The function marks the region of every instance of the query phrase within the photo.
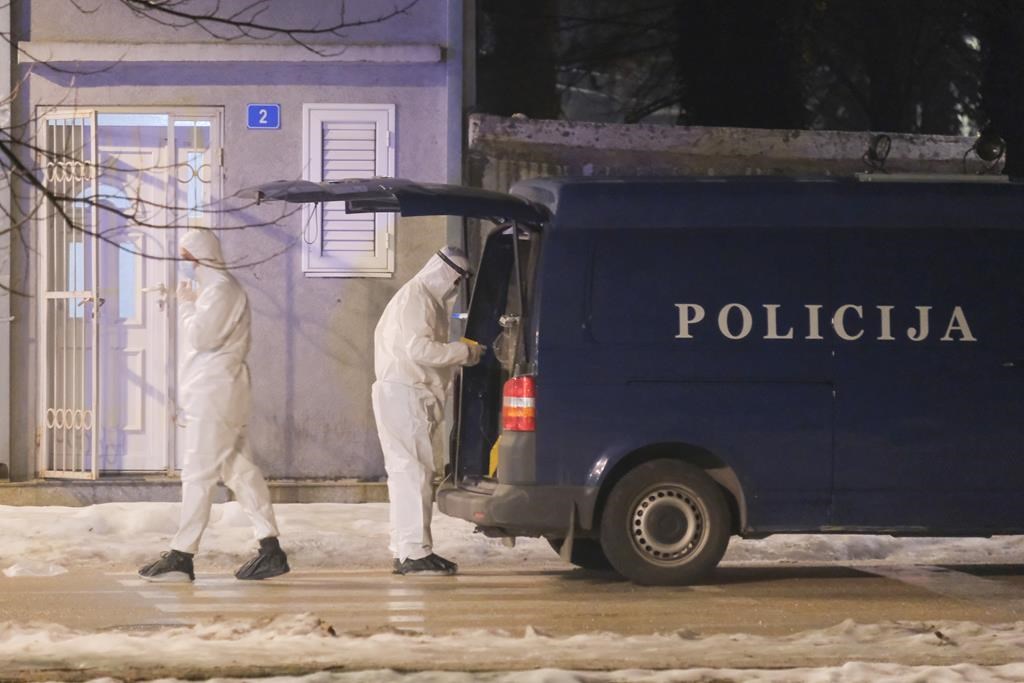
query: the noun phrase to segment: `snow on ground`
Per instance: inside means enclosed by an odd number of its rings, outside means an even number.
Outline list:
[[[56,576],[68,572],[64,567],[52,563],[27,560],[18,562],[3,570],[3,574],[8,577],[33,576]]]
[[[407,674],[386,670],[345,673],[321,673],[300,677],[276,677],[260,679],[261,683],[602,683],[945,683],[1004,683],[1024,680],[1024,664],[989,667],[964,664],[949,667],[927,666],[912,667],[903,665],[852,662],[838,667],[804,668],[781,670],[747,669],[702,669],[655,671],[634,669],[603,673],[544,669],[527,672],[471,673],[436,671]],[[242,679],[212,678],[208,683],[242,683]],[[90,683],[116,683],[111,679],[97,679]],[[160,683],[187,683],[184,681],[164,680]]]
[[[177,528],[180,505],[175,503],[113,503],[81,507],[26,507],[0,506],[0,570],[28,560],[38,563],[52,563],[70,569],[85,566],[109,568],[114,571],[129,571],[156,558],[166,549]],[[287,550],[292,568],[297,571],[321,568],[359,569],[390,568],[387,503],[362,504],[275,504],[282,545]],[[507,548],[498,540],[473,533],[474,525],[436,513],[433,529],[436,551],[453,558],[463,567],[524,565],[563,565],[543,539],[522,539],[515,548]],[[196,560],[197,571],[233,568],[255,551],[256,545],[249,520],[237,502],[213,505],[210,524],[204,536]]]
[[[418,683],[488,681],[499,683],[580,683],[705,681],[924,682],[1024,681],[1024,622],[992,626],[967,622],[859,624],[847,621],[830,628],[781,637],[729,634],[701,636],[686,632],[632,636],[595,632],[555,638],[528,629],[525,633],[478,631],[429,636],[412,633],[333,634],[315,615],[282,616],[270,621],[217,619],[196,625],[148,632],[85,632],[51,624],[0,623],[0,662],[16,668],[93,670],[108,673],[135,666],[132,677],[157,665],[184,661],[202,667],[208,676],[225,663],[272,662],[279,672],[301,673],[333,667],[349,672],[273,679],[277,683]],[[130,572],[165,549],[177,526],[179,505],[168,503],[126,503],[83,507],[0,507],[0,568],[8,576],[50,576],[84,567]],[[916,564],[1020,563],[1024,557],[1024,536],[983,539],[897,539],[885,536],[823,535],[781,535],[762,540],[732,540],[725,563],[821,564],[825,563]],[[389,569],[387,504],[296,504],[275,506],[285,546],[294,570],[337,569]],[[565,566],[543,539],[520,539],[514,549],[475,533],[471,524],[437,514],[433,527],[436,550],[465,566],[531,570]],[[256,548],[248,520],[236,502],[216,505],[196,563],[199,571],[234,568]],[[928,663],[932,666],[908,666],[897,662]],[[427,662],[434,671],[402,673],[422,669]]]
[[[7,570],[21,564],[15,575],[32,575],[34,566],[41,576],[59,573],[59,568],[102,567],[115,571],[129,571],[159,556],[176,530],[180,505],[173,503],[115,503],[81,507],[0,507],[0,569]],[[1024,535],[976,539],[895,538],[887,536],[834,535],[780,535],[761,540],[733,539],[724,563],[825,563],[834,562],[959,564],[972,563],[1019,563],[1024,561]],[[295,570],[326,568],[372,569],[389,567],[387,504],[276,504],[282,543]],[[514,568],[528,565],[532,569],[565,566],[543,539],[519,539],[514,549],[474,532],[472,524],[436,513],[433,530],[436,551],[466,567]],[[236,502],[215,505],[196,563],[199,571],[233,568],[254,552],[255,544],[247,517]]]
[[[433,671],[466,673],[462,680],[473,680],[477,673],[523,671],[504,680],[517,681],[635,680],[633,676],[592,678],[590,674],[570,673],[591,670],[645,670],[648,680],[702,680],[693,669],[733,669],[723,680],[749,680],[743,664],[762,670],[760,680],[879,681],[890,675],[894,681],[992,680],[991,673],[1007,680],[1024,680],[1024,663],[1016,661],[1024,650],[1024,623],[996,626],[962,622],[857,624],[847,620],[833,627],[779,637],[724,633],[700,637],[684,632],[628,636],[609,633],[592,633],[553,638],[528,629],[523,633],[475,630],[434,637],[393,631],[360,636],[335,633],[314,615],[280,616],[268,621],[225,619],[188,627],[174,627],[155,632],[81,632],[57,626],[0,624],[0,659],[13,671],[29,665],[43,670],[96,671],[110,675],[185,662],[189,671],[217,672],[247,664],[273,664],[277,673],[301,674],[330,668],[364,672],[362,680],[389,680],[379,670],[416,671],[428,665]],[[807,669],[798,675],[781,676],[776,669]],[[917,666],[893,666],[901,662],[914,662]],[[848,662],[875,662],[867,666]],[[667,677],[673,670],[680,678]]]

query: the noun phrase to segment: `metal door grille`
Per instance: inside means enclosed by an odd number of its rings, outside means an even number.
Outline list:
[[[94,234],[97,224],[98,173],[96,167],[96,113],[79,111],[62,115],[53,113],[42,119],[42,164],[46,193],[42,200],[45,219],[41,237],[43,264],[42,326],[45,346],[41,349],[43,418],[42,475],[50,477],[95,479],[97,475],[99,385],[99,365],[98,306],[103,302],[98,297],[98,244]]]

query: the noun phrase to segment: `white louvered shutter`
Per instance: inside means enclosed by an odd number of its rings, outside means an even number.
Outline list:
[[[395,110],[393,105],[315,105],[304,105],[304,134],[307,159],[305,178],[315,182],[353,178],[389,177],[394,175],[394,150],[392,146]],[[303,268],[306,276],[337,277],[376,277],[392,275],[394,268],[392,237],[394,219],[391,214],[347,214],[343,202],[332,202],[309,207],[304,217],[307,226],[311,220],[316,226],[316,237],[311,244],[304,244]]]

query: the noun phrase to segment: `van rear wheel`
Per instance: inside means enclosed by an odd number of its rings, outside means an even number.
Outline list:
[[[599,540],[587,538],[578,538],[573,540],[571,556],[569,561],[574,565],[588,570],[601,571],[610,571],[612,567],[602,548]],[[560,555],[564,539],[559,538],[547,538],[548,542],[554,551]]]
[[[615,485],[607,499],[601,519],[600,540],[605,554],[615,570],[636,583],[650,585],[676,585],[693,583],[705,577],[718,564],[726,549],[730,535],[730,513],[723,494],[716,483],[702,470],[685,462],[668,459],[658,459],[641,464],[629,472]]]

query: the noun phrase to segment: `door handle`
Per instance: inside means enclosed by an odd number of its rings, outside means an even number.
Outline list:
[[[150,293],[155,292],[159,294],[159,298],[157,302],[160,310],[162,311],[165,309],[167,297],[170,290],[168,290],[164,283],[160,283],[157,285],[140,289],[144,293]]]
[[[102,297],[95,297],[88,295],[77,302],[76,306],[83,307],[89,303],[93,303],[92,316],[93,320],[97,317],[98,309],[102,307],[105,303],[106,299]]]
[[[1024,359],[1020,359],[1016,360],[1012,360],[1004,361],[1001,365],[1005,368],[1011,368],[1024,369]]]

